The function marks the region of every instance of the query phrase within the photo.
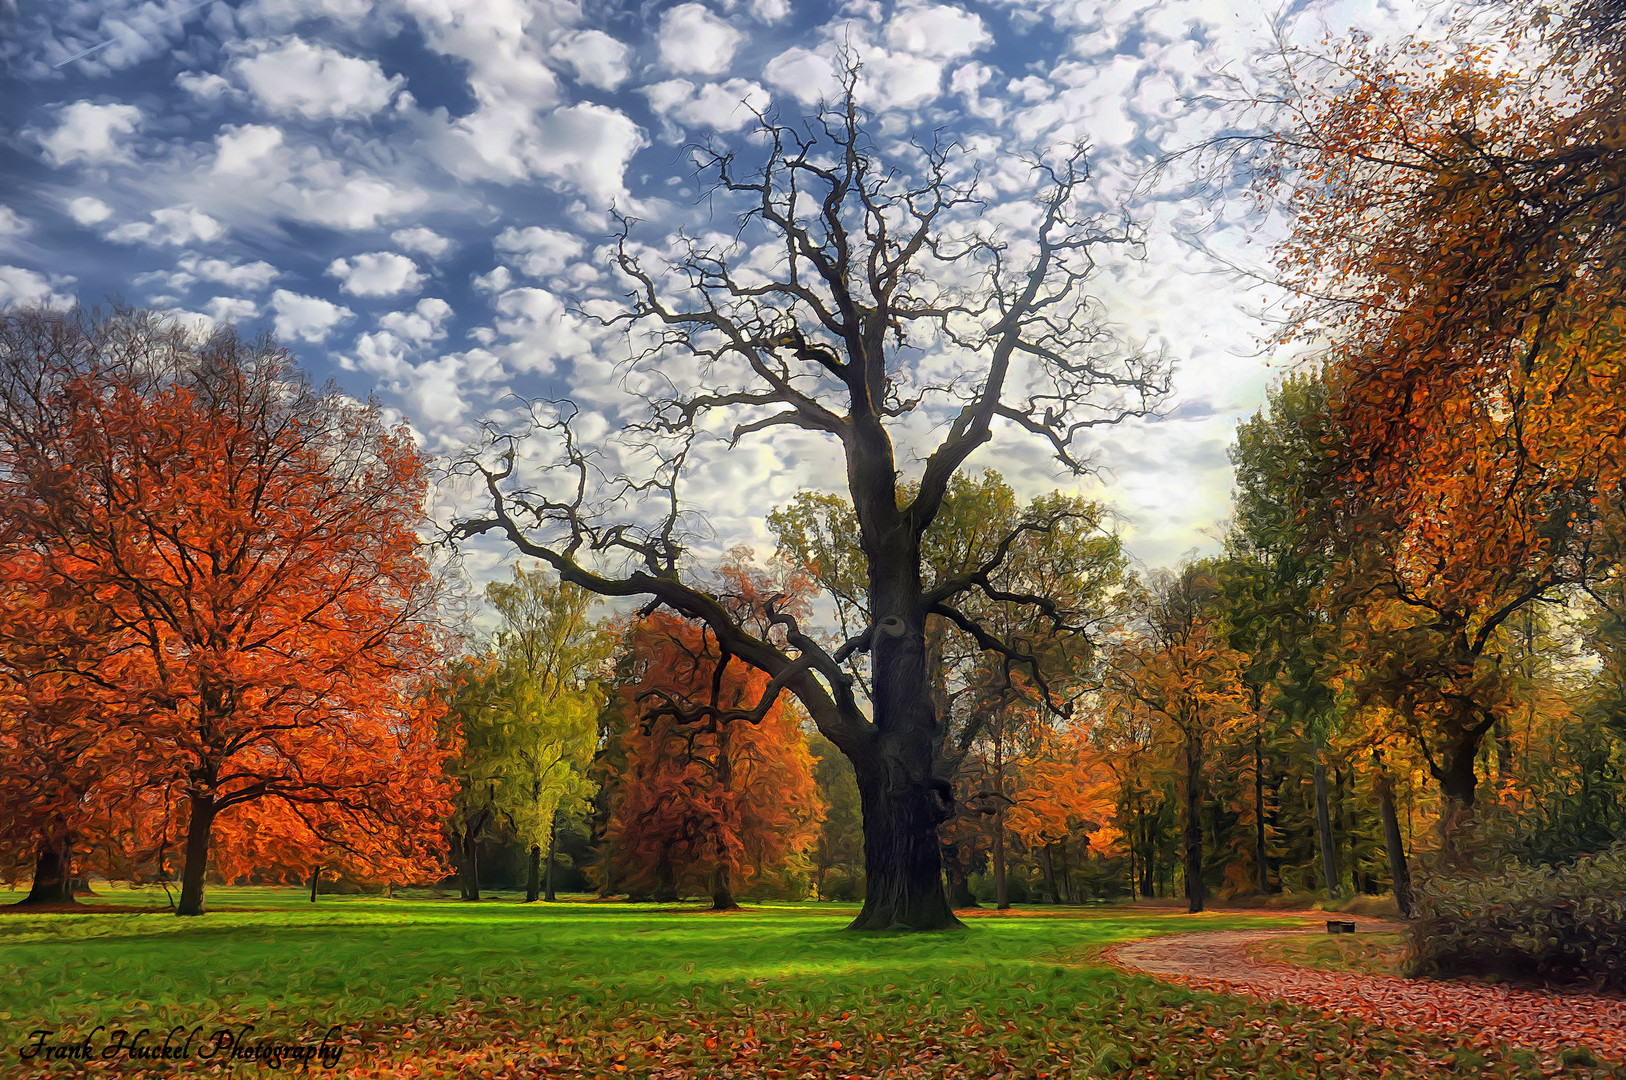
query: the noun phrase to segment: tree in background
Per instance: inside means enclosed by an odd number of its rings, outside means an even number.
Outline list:
[[[1248,695],[1241,678],[1249,658],[1227,644],[1215,605],[1217,585],[1209,567],[1194,563],[1177,574],[1159,575],[1141,594],[1132,635],[1118,645],[1109,657],[1106,693],[1111,708],[1120,714],[1119,722],[1132,730],[1142,729],[1161,735],[1166,751],[1175,756],[1183,797],[1183,833],[1185,889],[1190,912],[1203,911],[1206,899],[1203,847],[1203,812],[1211,753],[1218,742],[1248,717]]]
[[[842,95],[800,126],[764,119],[745,158],[724,152],[703,155],[713,201],[739,218],[726,243],[684,236],[646,247],[623,230],[613,256],[631,291],[618,308],[598,307],[609,322],[634,327],[650,347],[632,360],[650,409],[620,460],[644,462],[617,482],[627,498],[600,502],[598,462],[578,443],[571,404],[539,405],[524,433],[502,433],[464,468],[483,489],[488,510],[455,526],[458,538],[496,532],[573,583],[605,595],[642,597],[707,626],[723,664],[736,660],[769,674],[764,698],[719,717],[706,707],[688,716],[695,724],[762,718],[784,690],[796,696],[818,729],[852,761],[863,803],[867,895],[852,929],[937,929],[958,925],[944,895],[937,829],[951,811],[951,786],[940,776],[941,726],[934,706],[926,621],[944,617],[996,653],[1004,644],[981,634],[965,603],[987,596],[1010,547],[996,544],[987,562],[927,587],[923,543],[956,474],[999,427],[1037,437],[1070,471],[1086,471],[1077,443],[1085,431],[1146,412],[1167,387],[1158,361],[1117,347],[1088,284],[1104,251],[1134,247],[1136,234],[1114,215],[1098,213],[1082,147],[1065,148],[1036,165],[1031,227],[1009,231],[989,209],[972,157],[950,146],[877,143],[856,102],[857,64],[847,64]],[[748,631],[684,562],[683,492],[694,446],[723,429],[728,447],[785,428],[837,445],[862,557],[861,625],[831,649],[785,618],[787,649]],[[1024,516],[1009,541],[1073,520],[1061,514]],[[1067,626],[1067,611],[1041,597],[1009,598]],[[893,439],[929,428],[937,445],[898,449]],[[553,442],[540,462],[520,443],[538,432]],[[908,495],[899,469],[908,458],[925,462]],[[866,656],[870,693],[860,698],[853,660]],[[1032,657],[1013,650],[1012,662],[1031,666]]]
[[[1497,48],[1444,53],[1427,41],[1380,52],[1358,38],[1328,57],[1294,57],[1286,87],[1287,122],[1273,145],[1265,182],[1286,190],[1294,212],[1294,235],[1278,256],[1283,279],[1305,297],[1284,335],[1323,344],[1339,390],[1334,402],[1348,487],[1341,527],[1361,537],[1347,592],[1397,605],[1379,649],[1395,662],[1365,665],[1386,702],[1416,737],[1450,810],[1441,824],[1453,838],[1474,821],[1480,748],[1509,718],[1504,632],[1531,604],[1557,601],[1568,587],[1592,588],[1617,576],[1626,523],[1621,482],[1626,453],[1617,434],[1626,332],[1626,256],[1620,228],[1626,161],[1618,5],[1584,0],[1521,26],[1522,10],[1505,11],[1516,63],[1497,59]]]
[[[386,428],[378,409],[308,387],[286,353],[268,340],[249,344],[222,329],[206,337],[141,312],[107,315],[9,312],[0,323],[6,383],[0,516],[31,538],[43,580],[71,590],[75,605],[99,610],[119,654],[116,716],[143,727],[150,781],[175,784],[186,819],[180,915],[202,914],[211,839],[218,819],[229,828],[233,808],[270,799],[308,813],[311,835],[393,830],[406,837],[439,814],[443,793],[434,711],[419,692],[422,673],[436,662],[429,630],[430,576],[418,548],[425,475],[406,432]]]
[[[796,712],[782,699],[754,722],[718,720],[702,725],[686,720],[685,710],[702,701],[726,711],[745,708],[768,692],[767,675],[743,665],[728,665],[705,628],[658,613],[639,621],[628,638],[639,680],[623,692],[629,727],[623,741],[628,769],[610,827],[612,857],[620,863],[617,879],[634,894],[669,900],[698,891],[708,893],[718,911],[736,907],[735,891],[741,885],[804,856],[814,842],[821,813],[811,760]]]
[[[489,584],[485,596],[503,621],[494,641],[500,669],[502,709],[496,714],[502,729],[503,761],[487,763],[502,778],[500,799],[506,823],[529,851],[527,901],[553,900],[558,827],[563,814],[593,796],[588,770],[598,743],[598,712],[605,701],[602,682],[613,638],[589,615],[598,602],[591,593],[567,583],[557,583],[541,568],[529,572],[516,565],[510,581]]]

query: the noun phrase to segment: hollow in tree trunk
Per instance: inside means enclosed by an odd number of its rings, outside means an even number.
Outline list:
[[[201,916],[205,910],[204,895],[212,823],[219,809],[211,797],[193,794],[189,800],[189,815],[181,889],[176,911],[177,916]]]

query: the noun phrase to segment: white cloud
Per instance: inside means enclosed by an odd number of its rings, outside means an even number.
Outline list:
[[[423,254],[433,259],[445,254],[451,248],[451,240],[426,227],[412,227],[397,230],[391,233],[391,241],[406,250]]]
[[[908,7],[896,14],[886,28],[886,40],[893,48],[911,53],[945,59],[968,56],[992,42],[978,15],[956,8],[938,5]]]
[[[753,14],[760,20],[767,23],[775,23],[785,18],[790,12],[790,5],[788,0],[752,0],[751,7]]]
[[[337,324],[352,317],[354,313],[350,309],[319,298],[280,289],[273,293],[271,302],[276,313],[274,327],[276,335],[285,340],[297,339],[312,343],[322,342]]]
[[[295,37],[272,47],[261,41],[257,52],[233,62],[233,71],[263,108],[280,115],[299,114],[310,120],[368,116],[385,108],[405,81],[399,76],[386,76],[377,61],[349,57],[333,49]]]
[[[39,272],[15,266],[0,265],[0,308],[15,305],[30,305],[37,304],[59,308],[71,306],[74,302],[73,294],[56,291],[72,284],[74,279],[70,277],[47,277]]]
[[[100,223],[112,215],[113,209],[107,204],[92,196],[78,196],[69,201],[67,208],[70,217],[80,226],[88,226]]]
[[[769,60],[763,70],[763,78],[775,87],[787,92],[803,105],[812,105],[821,100],[833,100],[840,91],[840,82],[834,65],[828,57],[798,46],[788,49]]]
[[[726,71],[743,36],[739,31],[713,15],[701,3],[682,3],[662,15],[659,31],[661,61],[671,70],[704,74],[719,74]]]
[[[453,313],[450,305],[442,299],[427,297],[419,300],[413,311],[388,313],[379,320],[379,326],[402,339],[419,344],[444,337],[443,323]]]
[[[251,301],[240,298],[216,297],[205,305],[205,311],[210,319],[218,323],[234,323],[255,318],[259,313],[258,306]]]
[[[220,221],[194,208],[176,206],[153,211],[150,222],[131,222],[116,228],[108,234],[108,239],[120,243],[141,242],[156,246],[180,246],[197,242],[214,242],[226,234],[226,228]]]
[[[220,100],[232,92],[232,86],[227,80],[218,74],[210,72],[183,72],[176,77],[176,84],[190,95],[202,101],[211,102]]]
[[[60,109],[58,126],[53,132],[38,138],[48,161],[58,166],[78,161],[93,164],[129,160],[129,151],[122,138],[134,132],[142,122],[143,114],[136,106],[124,104],[99,105],[83,100]]]
[[[629,71],[627,61],[629,50],[622,42],[598,30],[590,29],[566,33],[550,48],[550,56],[571,66],[578,82],[607,90],[614,90],[627,78]]]
[[[178,265],[186,274],[196,278],[228,285],[233,288],[254,291],[263,289],[280,274],[277,268],[264,260],[240,264],[217,258],[202,258],[195,254],[190,254],[178,260]]]
[[[259,171],[258,166],[284,143],[283,131],[273,126],[250,124],[224,127],[216,136],[216,152],[212,168],[213,173],[227,175],[254,175]]]
[[[417,290],[425,278],[412,259],[392,252],[375,252],[358,255],[350,259],[335,259],[326,270],[328,275],[340,278],[342,291],[361,296],[386,296]]]
[[[735,78],[723,83],[709,83],[699,87],[684,79],[673,79],[647,86],[643,92],[648,96],[655,111],[664,117],[687,127],[721,131],[732,131],[754,123],[757,114],[767,109],[770,99],[768,92],[757,83]]]
[[[315,146],[289,146],[280,128],[264,125],[244,125],[224,128],[216,137],[216,151],[208,174],[233,178],[230,185],[211,180],[199,186],[199,196],[212,200],[234,216],[279,214],[332,228],[356,230],[376,228],[384,221],[415,210],[428,200],[428,193],[415,187],[403,187],[384,178],[348,168],[345,163],[327,155]]]
[[[20,217],[10,207],[0,204],[0,239],[20,236],[30,231],[31,225]]]
[[[523,229],[508,226],[493,242],[496,251],[508,257],[507,261],[531,277],[542,278],[560,273],[583,253],[585,245],[577,236],[558,230],[533,226]]]

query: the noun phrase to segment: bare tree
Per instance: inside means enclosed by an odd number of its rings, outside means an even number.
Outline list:
[[[737,236],[715,241],[680,235],[674,252],[658,255],[632,241],[633,221],[623,216],[613,262],[633,286],[623,309],[603,320],[648,335],[628,374],[644,385],[650,416],[636,430],[653,466],[642,478],[577,440],[570,402],[533,406],[527,432],[491,431],[491,444],[464,463],[490,500],[485,511],[454,526],[456,540],[494,531],[578,585],[605,595],[648,598],[710,628],[724,661],[750,663],[771,676],[766,698],[750,710],[693,704],[683,720],[758,722],[781,691],[796,695],[820,729],[855,765],[864,821],[868,893],[851,930],[958,926],[943,892],[937,828],[951,810],[952,794],[937,765],[942,749],[925,631],[927,616],[940,616],[981,646],[1036,669],[1035,659],[980,627],[961,602],[971,596],[1028,605],[1063,627],[1068,613],[1049,597],[1002,591],[997,573],[1019,534],[1056,528],[1059,519],[1025,519],[985,562],[928,587],[922,580],[922,542],[956,473],[1001,425],[1044,439],[1063,466],[1082,474],[1089,464],[1078,443],[1086,430],[1150,412],[1168,386],[1160,360],[1121,347],[1104,326],[1100,302],[1086,290],[1102,248],[1136,249],[1137,237],[1124,216],[1090,208],[1083,146],[1056,160],[1029,162],[1036,189],[1023,237],[999,227],[974,162],[958,146],[910,144],[883,155],[853,97],[858,71],[848,64],[842,98],[797,127],[762,118],[752,162],[728,152],[701,152],[714,201],[739,211]],[[827,436],[839,444],[867,571],[867,624],[839,643],[822,640],[771,605],[772,634],[755,633],[683,565],[681,488],[692,447],[719,421],[731,427],[726,446],[784,427]],[[904,479],[893,435],[913,413],[938,421],[939,441],[925,455],[917,479]],[[539,463],[532,456],[538,435],[555,439],[555,456]],[[629,506],[653,502],[661,511],[636,522]],[[680,380],[655,374],[676,364],[694,372]],[[868,680],[854,677],[866,652]]]

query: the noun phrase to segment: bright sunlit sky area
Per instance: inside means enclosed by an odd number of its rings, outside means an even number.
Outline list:
[[[514,394],[576,396],[605,431],[629,415],[613,399],[614,365],[626,352],[626,337],[596,332],[571,313],[582,297],[619,293],[605,254],[612,205],[638,217],[649,242],[701,212],[690,144],[746,145],[756,109],[795,120],[833,90],[832,58],[844,46],[862,63],[861,95],[883,135],[943,134],[975,149],[987,175],[1024,179],[1023,157],[1087,140],[1100,199],[1111,204],[1141,190],[1131,208],[1147,233],[1143,259],[1110,261],[1093,288],[1124,338],[1173,360],[1175,392],[1159,419],[1128,422],[1091,439],[1099,480],[1066,477],[1039,442],[1002,436],[976,454],[970,468],[998,468],[1026,495],[1061,487],[1112,502],[1132,554],[1153,567],[1215,550],[1232,483],[1226,453],[1237,419],[1253,414],[1285,360],[1263,349],[1273,297],[1224,263],[1263,268],[1286,225],[1241,198],[1198,197],[1177,168],[1158,184],[1141,182],[1150,163],[1221,128],[1213,102],[1283,35],[1306,45],[1359,28],[1381,39],[1415,30],[1427,13],[1417,5],[1369,0],[1276,8],[1253,0],[793,3],[788,0],[610,3],[533,0],[0,0],[0,304],[121,301],[276,334],[314,376],[400,413],[432,454],[452,454],[477,436],[477,420]],[[709,456],[685,492],[723,548],[741,542],[772,549],[762,518],[800,489],[834,483],[832,450],[786,438]],[[475,559],[476,575],[492,570],[494,547]]]

